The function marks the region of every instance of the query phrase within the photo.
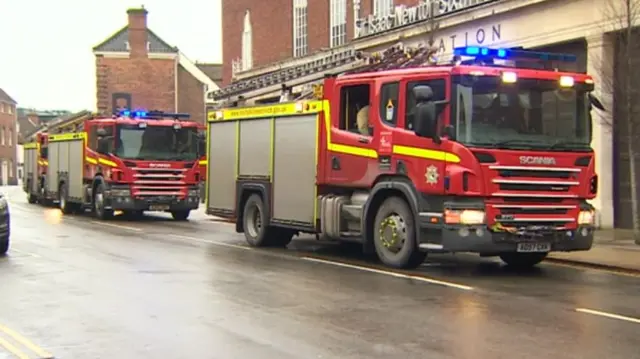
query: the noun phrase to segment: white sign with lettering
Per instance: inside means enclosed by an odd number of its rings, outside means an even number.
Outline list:
[[[396,6],[388,16],[378,16],[370,15],[366,18],[357,20],[356,25],[356,38],[361,37],[368,36],[433,18],[435,18],[460,11],[483,4],[497,1],[499,0],[423,0],[419,5],[411,7],[402,6]]]

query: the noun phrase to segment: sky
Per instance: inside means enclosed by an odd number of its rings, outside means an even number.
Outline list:
[[[148,27],[169,44],[178,47],[192,61],[221,63],[222,59],[220,0],[133,0],[0,0],[0,87],[17,101],[19,107],[31,107],[43,110],[96,110],[95,60],[92,49],[127,24],[126,9],[143,5],[148,11]]]

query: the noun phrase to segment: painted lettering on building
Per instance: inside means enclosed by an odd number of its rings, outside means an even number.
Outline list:
[[[439,47],[439,53],[452,53],[454,48],[459,47],[481,45],[490,46],[501,40],[501,24],[494,24],[463,31],[442,37],[437,37],[434,45]]]
[[[396,6],[388,16],[377,16],[371,15],[356,22],[356,38],[360,37],[369,36],[397,28],[413,24],[430,19],[439,17],[468,9],[483,4],[499,1],[500,0],[423,0],[419,5],[411,7],[402,6]]]

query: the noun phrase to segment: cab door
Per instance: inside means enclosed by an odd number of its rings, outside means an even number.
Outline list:
[[[325,163],[328,182],[332,185],[337,185],[349,187],[367,187],[375,176],[370,170],[377,160],[376,143],[378,135],[374,129],[373,121],[377,113],[376,105],[372,101],[375,97],[375,91],[372,80],[347,81],[336,84],[331,100],[331,115],[330,142]],[[367,126],[358,126],[358,116],[362,120],[368,117],[368,121],[360,121]]]
[[[416,189],[423,193],[440,194],[445,194],[445,184],[446,166],[445,155],[449,146],[448,140],[435,141],[430,138],[419,137],[415,134],[414,129],[416,106],[416,102],[413,93],[414,87],[424,85],[431,87],[436,104],[438,120],[438,134],[449,122],[449,88],[447,75],[434,75],[428,78],[412,80],[406,80],[401,83],[400,119],[398,123],[399,129],[394,137],[393,159],[397,173],[405,173],[414,183]]]

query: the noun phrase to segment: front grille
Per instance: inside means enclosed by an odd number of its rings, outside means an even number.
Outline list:
[[[504,198],[508,197],[531,198],[578,198],[573,189],[580,185],[578,179],[582,170],[578,168],[543,167],[527,166],[511,166],[493,165],[488,168],[496,172],[492,181],[492,195],[498,197]]]
[[[499,210],[499,214],[504,215],[529,214],[545,215],[550,214],[567,214],[568,209],[558,208],[530,208],[515,207],[511,208],[504,208]]]
[[[148,168],[133,168],[134,172],[133,195],[138,197],[151,196],[168,196],[170,197],[184,195],[181,191],[186,184],[185,179],[185,173],[186,169]]]
[[[498,186],[500,190],[505,191],[538,191],[561,192],[568,192],[572,183],[566,184],[546,184],[541,182],[537,183],[500,183],[497,179]],[[578,185],[577,181],[575,184]]]
[[[532,170],[528,168],[523,168],[503,166],[491,166],[492,169],[497,169],[500,177],[509,178],[519,177],[540,178],[569,179],[575,176],[576,172],[578,172],[581,170],[567,169],[552,170],[546,169],[540,169]]]
[[[540,203],[536,204],[526,203],[512,203],[504,202],[502,203],[493,203],[487,204],[487,211],[494,224],[498,224],[502,227],[522,231],[532,230],[541,231],[555,231],[565,229],[575,228],[575,220],[579,208],[577,204],[550,204]]]

